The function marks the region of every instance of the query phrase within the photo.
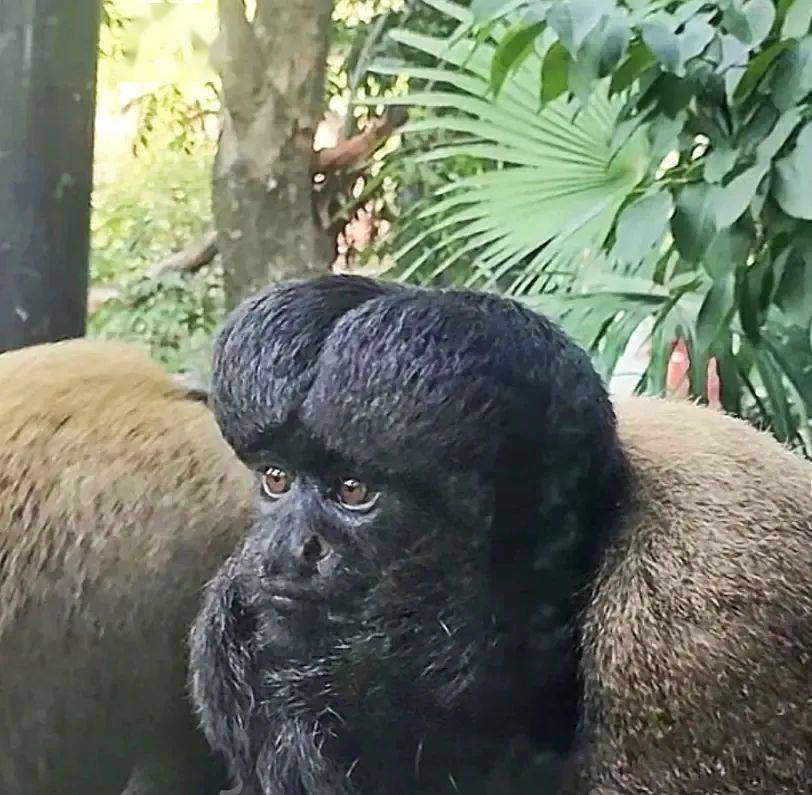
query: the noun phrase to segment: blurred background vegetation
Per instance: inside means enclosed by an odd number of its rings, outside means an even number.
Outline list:
[[[326,154],[313,166],[314,215],[334,269],[378,273],[419,284],[470,286],[510,294],[556,317],[593,355],[602,372],[618,390],[678,391],[745,417],[812,454],[812,194],[805,183],[812,167],[812,0],[681,0],[471,0],[339,0],[332,5],[324,94],[313,148]],[[253,214],[240,229],[212,203],[212,171],[233,186],[233,173],[217,159],[218,138],[234,131],[222,122],[240,111],[209,57],[219,29],[217,2],[106,1],[101,35],[92,233],[90,328],[92,335],[142,340],[171,368],[205,373],[211,335],[238,291],[228,283],[234,264],[250,258],[252,249],[239,246],[271,223]],[[258,20],[259,0],[246,13]]]

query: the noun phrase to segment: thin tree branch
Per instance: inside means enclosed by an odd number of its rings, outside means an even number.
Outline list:
[[[217,232],[209,231],[203,236],[182,249],[171,254],[162,260],[152,265],[144,274],[149,278],[156,278],[170,272],[179,272],[193,273],[211,262],[217,254]]]
[[[405,109],[396,107],[389,110],[382,116],[375,119],[359,134],[332,147],[315,152],[312,169],[314,173],[325,173],[356,166],[368,159],[389,137],[395,130],[405,124],[408,115]]]

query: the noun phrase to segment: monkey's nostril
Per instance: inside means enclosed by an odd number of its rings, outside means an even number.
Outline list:
[[[327,556],[330,550],[329,546],[325,540],[318,534],[312,534],[304,543],[302,547],[301,554],[302,559],[309,565],[315,565]]]

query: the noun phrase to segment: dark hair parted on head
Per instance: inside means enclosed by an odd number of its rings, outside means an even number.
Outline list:
[[[472,292],[420,290],[346,276],[273,287],[247,301],[231,315],[216,346],[212,401],[223,433],[241,457],[257,471],[260,493],[253,532],[212,583],[192,636],[193,689],[211,743],[226,754],[244,785],[266,795],[346,793],[490,792],[495,777],[505,777],[509,792],[523,792],[510,770],[546,753],[564,754],[572,744],[578,713],[576,618],[585,586],[610,533],[627,477],[611,404],[589,358],[550,321],[509,300]]]

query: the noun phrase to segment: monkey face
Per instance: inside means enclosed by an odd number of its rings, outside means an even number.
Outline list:
[[[460,607],[464,602],[466,627],[476,623],[483,632],[487,611],[474,610],[470,594],[484,594],[488,570],[487,538],[489,491],[475,475],[447,477],[420,484],[403,473],[380,471],[325,449],[298,423],[278,432],[247,456],[256,473],[257,495],[254,525],[242,548],[229,561],[213,587],[220,592],[218,626],[223,625],[224,641],[236,645],[266,672],[276,664],[307,663],[318,657],[336,662],[344,652],[358,654],[363,644],[371,658],[380,652],[386,660],[397,656],[402,679],[412,676],[416,621],[426,615],[441,634],[452,634],[451,627],[461,625]]]
[[[368,731],[336,733],[331,727],[335,721],[349,721],[361,730],[357,716],[391,715],[393,710],[417,717],[414,725],[402,727],[405,743],[415,746],[433,721],[473,704],[498,645],[488,598],[488,489],[475,477],[447,477],[444,482],[419,484],[398,473],[373,471],[317,447],[301,427],[275,435],[272,444],[251,454],[257,480],[255,521],[250,535],[211,584],[192,634],[193,689],[212,743],[225,749],[236,769],[253,767],[265,748],[293,726],[306,726],[323,751],[349,766],[360,753],[356,744]]]

